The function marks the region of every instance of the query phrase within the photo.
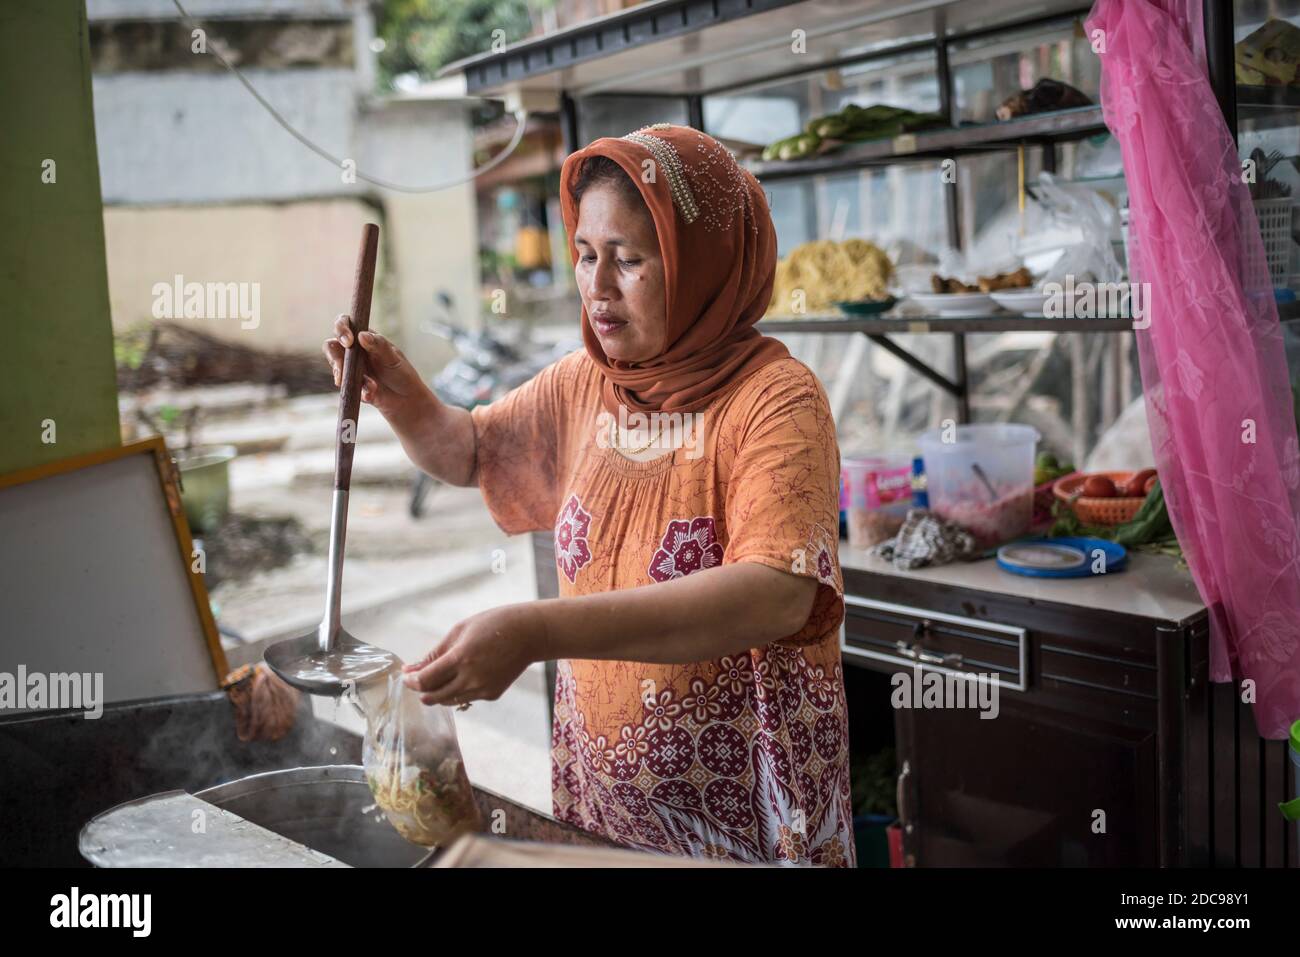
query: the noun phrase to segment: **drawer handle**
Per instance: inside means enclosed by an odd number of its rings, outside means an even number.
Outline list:
[[[962,665],[964,656],[954,653],[938,655],[916,649],[902,641],[897,641],[895,647],[900,655],[922,663],[950,667],[957,667]]]

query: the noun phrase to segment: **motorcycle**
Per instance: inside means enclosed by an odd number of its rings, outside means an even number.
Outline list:
[[[561,342],[529,354],[487,330],[468,331],[448,321],[429,320],[421,324],[421,330],[448,340],[456,350],[456,356],[428,382],[440,400],[447,404],[468,410],[494,400],[527,381],[549,364],[578,346],[579,342]],[[411,486],[408,510],[413,519],[423,516],[427,499],[438,481],[418,469]],[[440,292],[437,297],[441,311],[449,316],[453,314],[452,298],[447,292]]]

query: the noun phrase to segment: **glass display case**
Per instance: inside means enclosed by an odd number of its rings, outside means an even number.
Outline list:
[[[1252,179],[1251,194],[1263,238],[1270,275],[1280,303],[1289,305],[1300,290],[1300,227],[1296,220],[1296,208],[1300,198],[1300,0],[1235,0],[1232,6],[1233,64],[1237,150]],[[1300,386],[1300,331],[1291,323],[1282,323],[1293,389]]]

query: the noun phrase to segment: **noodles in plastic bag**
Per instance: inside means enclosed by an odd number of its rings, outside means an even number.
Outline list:
[[[376,802],[399,833],[409,841],[425,846],[444,846],[462,832],[479,828],[480,818],[458,745],[452,717],[444,706],[422,706],[416,693],[402,685],[401,672],[392,672],[382,681],[360,690],[368,725],[363,746],[363,761],[367,780]]]

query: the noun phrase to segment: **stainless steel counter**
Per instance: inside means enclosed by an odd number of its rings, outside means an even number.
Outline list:
[[[1177,623],[1185,622],[1203,613],[1205,609],[1189,571],[1177,569],[1175,558],[1162,555],[1130,552],[1126,568],[1118,573],[1074,579],[1050,579],[1026,577],[1003,571],[992,558],[903,571],[866,550],[840,545],[840,562],[845,571],[856,570],[1041,601],[1070,605]]]

